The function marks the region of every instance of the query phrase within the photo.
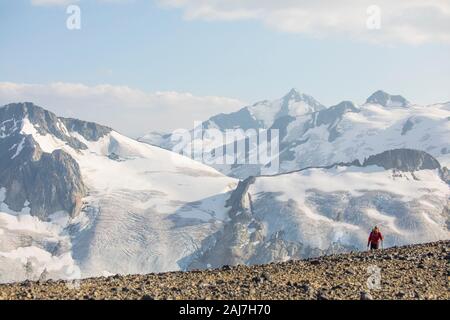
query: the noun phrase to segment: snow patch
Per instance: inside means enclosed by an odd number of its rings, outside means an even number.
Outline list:
[[[13,159],[17,157],[21,152],[23,150],[25,139],[25,137],[23,137],[21,141],[17,147],[16,150],[15,154],[10,158]]]

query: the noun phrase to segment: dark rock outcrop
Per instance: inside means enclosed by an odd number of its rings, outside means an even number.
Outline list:
[[[441,171],[441,175],[442,179],[450,185],[450,171],[447,167],[443,167]]]
[[[59,148],[50,153],[44,152],[36,141],[34,136],[22,132],[25,120],[29,121],[36,131],[35,135],[48,135],[63,141],[76,152],[88,148],[85,144],[70,134],[70,132],[77,132],[87,140],[97,140],[111,131],[111,129],[95,124],[72,119],[63,119],[44,109],[31,103],[26,102],[6,105],[0,109],[0,188],[4,190],[4,197],[3,201],[11,210],[20,211],[29,206],[30,213],[44,220],[51,214],[58,211],[65,211],[74,216],[80,212],[83,198],[87,193],[87,189],[83,182],[79,166],[75,159],[68,153]]]
[[[12,160],[9,152],[0,152],[0,188],[5,188],[6,192],[4,202],[11,209],[15,211],[21,211],[24,207],[29,206],[31,214],[45,220],[49,214],[63,210],[75,216],[81,209],[81,198],[86,195],[87,190],[82,180],[80,169],[77,162],[67,153],[62,150],[56,150],[50,154],[44,153],[35,142],[31,135],[22,137],[23,141],[23,150]],[[0,141],[0,146],[0,150],[4,151],[9,150],[1,148],[4,141]]]
[[[61,125],[61,120],[54,114],[44,109],[29,102],[17,103],[9,104],[1,108],[0,109],[0,123],[5,121],[18,123],[22,123],[22,119],[28,119],[34,126],[37,132],[42,135],[50,134],[59,139],[66,142],[70,147],[77,149],[86,149],[87,147],[83,143],[67,134],[63,129]]]
[[[41,153],[38,160],[34,161],[30,161],[23,157],[23,161],[18,161],[6,171],[2,171],[0,178],[2,187],[6,188],[6,193],[5,202],[11,210],[20,211],[25,207],[25,204],[28,200],[31,214],[45,220],[49,214],[59,211],[65,211],[72,215],[76,215],[81,209],[81,199],[86,193],[86,189],[81,178],[80,168],[75,160],[67,153],[62,150],[56,150],[50,154],[48,153]]]
[[[203,123],[203,128],[207,129],[211,128],[211,122],[218,126],[221,131],[229,129],[240,128],[244,130],[262,128],[262,124],[258,121],[254,119],[247,108],[243,108],[235,112],[227,114],[221,114],[214,116],[207,121]]]
[[[345,114],[349,112],[359,112],[360,110],[353,102],[349,101],[344,101],[336,105],[320,111],[314,113],[310,122],[306,124],[304,130],[305,132],[311,128],[318,127],[325,124],[328,128],[329,134],[328,142],[332,142],[338,138],[341,134],[338,128],[338,125],[342,119]]]
[[[225,206],[230,207],[229,215],[234,218],[239,213],[241,213],[246,210],[244,203],[245,201],[244,197],[247,193],[249,186],[255,182],[256,177],[251,177],[239,182],[237,187],[231,194],[230,198],[227,201]]]
[[[397,169],[397,170],[410,172],[419,170],[430,169],[441,169],[441,165],[434,157],[427,153],[423,151],[410,149],[395,149],[393,150],[389,150],[379,154],[371,156],[364,161],[363,166],[376,165],[382,167],[387,170],[390,169]]]
[[[111,129],[105,126],[100,125],[92,122],[88,122],[76,119],[68,118],[59,118],[65,125],[67,129],[71,132],[77,132],[87,140],[90,141],[97,141],[106,135],[111,132]]]
[[[291,89],[282,99],[281,107],[278,113],[276,114],[275,119],[283,117],[288,116],[290,112],[290,107],[289,109],[290,104],[294,103],[303,102],[308,105],[311,111],[318,111],[327,108],[324,106],[310,95],[300,93],[300,92],[295,89]]]
[[[366,103],[378,104],[387,107],[393,106],[406,107],[410,105],[409,101],[400,95],[391,95],[381,90],[378,90],[369,97],[366,101]]]

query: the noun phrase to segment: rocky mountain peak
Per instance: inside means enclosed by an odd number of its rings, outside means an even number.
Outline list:
[[[298,90],[294,88],[293,88],[285,95],[284,95],[282,99],[284,104],[286,104],[294,102],[304,102],[308,105],[312,107],[314,111],[318,111],[324,109],[325,107],[313,97],[309,95],[302,93]]]
[[[90,122],[82,121],[77,119],[63,118],[58,117],[53,113],[31,102],[24,102],[22,103],[12,103],[0,108],[0,123],[5,123],[10,125],[14,122],[14,131],[23,126],[23,120],[27,119],[34,127],[39,134],[44,135],[50,134],[65,142],[73,148],[78,149],[86,149],[86,145],[71,135],[70,132],[75,132],[79,134],[89,141],[96,141],[110,132],[110,128]]]
[[[378,90],[369,97],[366,101],[366,103],[371,104],[377,104],[381,105],[385,107],[408,107],[410,104],[410,102],[400,95],[392,95],[381,90]]]
[[[18,212],[28,208],[31,214],[39,217],[44,220],[51,214],[58,211],[64,211],[74,216],[80,211],[81,198],[86,194],[87,190],[82,180],[80,169],[75,159],[68,153],[61,149],[57,149],[50,153],[43,150],[38,142],[41,136],[48,136],[62,141],[75,150],[84,150],[88,147],[72,133],[77,132],[87,140],[95,140],[110,131],[110,129],[99,125],[78,120],[59,118],[53,113],[42,108],[30,102],[24,103],[12,103],[0,108],[0,189],[4,189],[4,196],[2,200],[10,210]]]
[[[300,91],[294,88],[293,88],[283,97],[289,99],[301,98],[301,95]]]
[[[392,150],[389,150],[376,155],[371,156],[364,161],[363,166],[376,165],[382,167],[387,170],[390,169],[394,169],[411,172],[413,171],[431,169],[429,170],[441,169],[440,163],[432,156],[424,151],[409,149],[396,149]]]

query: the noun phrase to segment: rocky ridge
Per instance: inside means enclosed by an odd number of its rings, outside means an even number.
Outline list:
[[[100,125],[75,119],[61,118],[50,112],[29,102],[23,103],[12,103],[0,108],[0,203],[4,202],[11,210],[18,212],[25,210],[29,210],[31,214],[44,220],[48,218],[49,213],[64,211],[76,216],[80,211],[82,204],[82,199],[87,193],[87,189],[83,181],[78,164],[73,157],[63,150],[55,150],[50,153],[40,147],[31,133],[53,140],[58,139],[62,144],[66,144],[76,150],[85,150],[88,146],[81,140],[90,141],[97,141],[111,131],[111,129]],[[2,196],[1,189],[6,190]]]

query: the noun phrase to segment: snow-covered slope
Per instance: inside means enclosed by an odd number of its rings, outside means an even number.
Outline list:
[[[364,250],[369,232],[374,225],[379,225],[385,237],[385,246],[418,243],[450,238],[450,188],[448,183],[443,182],[440,169],[421,169],[410,172],[383,168],[391,163],[398,163],[403,151],[398,150],[372,158],[366,165],[344,165],[327,168],[314,168],[273,176],[252,177],[241,182],[229,201],[231,219],[223,230],[209,239],[209,249],[202,248],[202,252],[198,252],[192,266],[200,268],[208,264],[215,266],[244,263],[257,264],[301,258],[354,250]],[[409,156],[416,154],[421,158],[420,152],[410,151]]]
[[[46,177],[58,174],[52,167],[66,167],[67,163],[56,157],[51,168],[45,171],[45,164],[40,161],[47,156],[61,153],[79,168],[80,178],[75,171],[60,178],[67,183],[74,180],[78,181],[81,200],[79,207],[70,212],[62,210],[60,203],[48,202],[47,198],[71,198],[73,190],[58,187],[57,178],[50,182],[53,193],[45,197],[45,202],[36,197],[20,202],[12,189],[27,185],[25,194],[42,193],[38,177],[0,175],[0,282],[39,277],[44,270],[52,277],[70,277],[78,272],[83,276],[117,273],[141,273],[183,269],[189,261],[186,257],[196,250],[205,238],[218,230],[226,217],[225,201],[228,192],[235,187],[236,181],[202,164],[168,151],[129,139],[112,130],[100,126],[94,130],[87,130],[91,124],[77,120],[57,118],[52,114],[34,105],[28,103],[9,105],[0,109],[4,118],[0,119],[3,134],[0,143],[12,145],[1,149],[3,168],[18,167],[16,172],[21,173],[29,162],[37,163],[32,172],[42,171]],[[27,148],[16,142],[28,139]],[[15,125],[6,127],[9,122]]]

